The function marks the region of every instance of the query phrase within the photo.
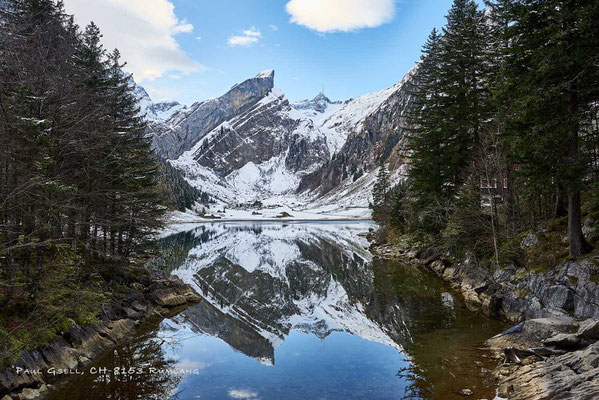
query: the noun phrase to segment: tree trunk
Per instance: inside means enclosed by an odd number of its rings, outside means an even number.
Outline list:
[[[567,213],[566,204],[564,197],[564,189],[561,187],[559,185],[556,189],[556,194],[554,206],[553,211],[553,218],[557,218],[565,216]]]
[[[581,211],[581,203],[580,186],[582,177],[578,175],[573,177],[572,188],[570,188],[568,198],[568,222],[569,252],[570,256],[577,257],[590,251],[591,247],[586,241],[582,232]],[[568,154],[570,161],[576,164],[578,160],[578,126],[574,125],[568,145]],[[573,84],[569,95],[569,105],[568,109],[571,114],[577,111],[578,102],[577,89],[575,84]]]
[[[569,254],[573,257],[577,257],[590,251],[590,247],[583,236],[581,218],[581,205],[580,190],[575,191],[577,192],[571,193],[568,197],[568,224],[569,246]]]
[[[7,256],[7,261],[10,273],[9,278],[9,285],[7,289],[5,301],[2,304],[2,308],[8,305],[12,299],[15,284],[15,280],[16,266],[14,259],[13,253],[9,250]]]

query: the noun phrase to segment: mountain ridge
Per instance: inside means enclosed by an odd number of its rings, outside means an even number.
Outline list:
[[[335,201],[342,207],[367,207],[374,176],[380,163],[387,162],[397,180],[405,163],[405,111],[410,108],[411,100],[408,88],[413,78],[415,67],[392,87],[344,101],[331,101],[322,91],[312,99],[290,102],[274,84],[275,70],[267,70],[232,86],[229,91],[217,98],[201,101],[175,111],[163,120],[149,119],[148,133],[158,154],[168,159],[173,166],[181,171],[190,184],[206,192],[223,204],[234,206],[241,203],[295,201],[301,204],[318,203],[325,207],[324,198],[333,199],[335,194],[352,191],[354,196],[336,196]]]

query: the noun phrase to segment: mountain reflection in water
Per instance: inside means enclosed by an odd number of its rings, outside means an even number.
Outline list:
[[[77,397],[74,387],[99,388],[98,377],[81,377],[64,390],[71,398],[100,399],[159,398],[140,391],[152,387],[162,394],[167,387],[172,399],[399,399],[404,398],[459,399],[458,391],[466,387],[473,390],[477,398],[494,398],[492,382],[486,382],[484,371],[492,365],[479,348],[484,340],[502,330],[503,324],[488,320],[465,307],[440,280],[414,266],[373,258],[366,248],[368,243],[358,234],[374,227],[366,223],[324,223],[258,224],[214,223],[161,239],[161,256],[152,261],[153,267],[165,268],[192,286],[205,300],[139,337],[134,346],[154,349],[159,342],[160,353],[151,364],[170,363],[178,368],[187,367],[187,372],[153,384],[151,376],[144,378],[146,385],[128,385],[128,395],[96,396]],[[98,363],[113,364],[128,347],[124,346]]]

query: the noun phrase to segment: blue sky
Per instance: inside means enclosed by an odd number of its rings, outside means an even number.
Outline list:
[[[324,84],[325,92],[330,98],[343,100],[394,85],[419,59],[421,47],[433,27],[442,28],[452,0],[180,0],[128,0],[124,7],[121,0],[95,0],[92,7],[87,0],[66,0],[67,11],[74,13],[78,22],[83,25],[92,19],[101,27],[108,48],[119,47],[139,83],[146,88],[154,100],[177,100],[187,104],[222,94],[234,84],[250,77],[265,69],[276,69],[275,82],[292,101],[315,96]],[[339,12],[340,4],[344,9],[347,3],[347,12]],[[352,11],[350,3],[357,4]]]

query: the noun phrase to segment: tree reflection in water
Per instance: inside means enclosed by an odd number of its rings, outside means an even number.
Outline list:
[[[369,224],[227,224],[217,223],[198,227],[160,240],[161,253],[150,265],[172,273],[191,285],[203,298],[202,302],[163,322],[160,327],[148,332],[93,364],[107,368],[111,374],[79,377],[52,400],[206,399],[220,400],[244,394],[246,399],[293,400],[316,398],[347,399],[460,399],[459,390],[467,386],[480,398],[494,396],[493,382],[486,381],[491,362],[479,348],[485,339],[504,329],[503,324],[486,318],[468,309],[460,297],[454,295],[446,283],[415,265],[372,257],[359,233],[369,229]],[[203,365],[201,372],[185,375],[153,373],[149,369],[183,368],[192,363]],[[138,368],[134,374],[114,374],[130,367]]]
[[[112,352],[105,355],[90,367],[83,370],[85,374],[72,380],[57,396],[49,396],[50,400],[68,399],[73,400],[155,400],[174,399],[178,398],[176,390],[182,379],[182,367],[177,367],[177,360],[167,356],[167,350],[169,346],[176,347],[178,343],[157,336],[156,328],[135,338],[131,343],[118,347]],[[100,368],[106,368],[104,373]]]

